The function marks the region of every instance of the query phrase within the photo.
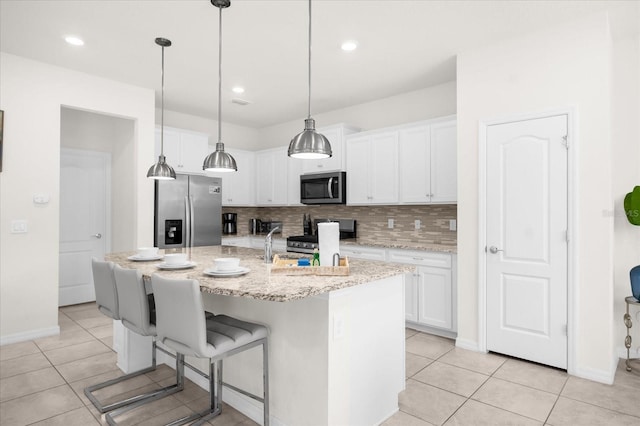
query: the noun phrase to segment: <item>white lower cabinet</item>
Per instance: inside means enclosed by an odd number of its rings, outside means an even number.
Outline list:
[[[405,308],[406,320],[411,327],[454,338],[456,331],[456,321],[455,278],[454,269],[455,262],[454,255],[446,253],[433,253],[429,252],[392,249],[388,251],[388,261],[416,265],[415,272],[406,275],[405,284]]]

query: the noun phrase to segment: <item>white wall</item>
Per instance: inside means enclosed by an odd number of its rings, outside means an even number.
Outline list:
[[[605,382],[613,380],[614,356],[613,337],[613,218],[603,213],[613,208],[611,157],[612,153],[610,117],[610,41],[607,15],[599,14],[579,21],[459,55],[458,60],[458,257],[458,338],[470,345],[478,340],[478,122],[517,114],[538,112],[558,107],[573,106],[577,109],[577,126],[574,138],[577,153],[576,234],[573,238],[578,248],[575,259],[577,267],[574,324],[576,357],[573,374]]]
[[[613,189],[614,209],[611,213],[614,219],[614,234],[615,238],[614,253],[615,286],[614,297],[614,342],[619,354],[626,356],[624,341],[626,330],[622,321],[625,310],[624,297],[631,295],[629,270],[640,263],[640,226],[632,226],[625,217],[623,205],[624,196],[640,183],[640,36],[616,41],[613,45],[612,90],[612,134],[613,150],[612,154],[613,170]],[[635,326],[631,329],[634,345],[635,357],[640,357],[640,330]],[[632,308],[631,313],[635,312],[634,325],[640,323],[640,310]]]
[[[314,114],[312,108],[312,116],[315,120],[317,129],[339,123],[345,123],[357,127],[364,131],[449,115],[456,114],[456,82],[452,81],[439,85],[382,99],[329,112]],[[293,137],[304,129],[304,117],[302,114],[300,119],[260,129],[260,139],[256,141],[253,150],[287,146]]]
[[[94,111],[135,120],[135,145],[134,149],[135,179],[126,183],[134,188],[136,202],[134,222],[136,227],[134,232],[137,244],[150,244],[153,240],[153,183],[145,177],[154,148],[154,94],[152,90],[135,87],[0,52],[0,109],[4,110],[3,170],[0,174],[0,344],[57,333],[58,290],[60,119],[62,106]],[[10,234],[11,220],[24,219],[28,221],[28,234]],[[33,205],[32,198],[36,192],[50,195],[50,202],[45,206]]]
[[[439,85],[337,110],[324,113],[312,114],[318,129],[338,123],[345,123],[364,130],[368,130],[455,114],[456,110],[456,83],[452,81]],[[264,149],[287,146],[292,138],[304,128],[304,118],[301,114],[301,119],[256,129],[240,126],[223,122],[222,137],[225,147],[254,151]],[[210,134],[209,144],[212,149],[217,141],[217,120],[165,110],[164,125]],[[160,124],[160,109],[156,113],[156,124]]]
[[[215,145],[218,140],[218,124],[217,120],[171,111],[165,109],[164,116],[164,126],[172,127],[204,133],[209,135],[209,145],[211,150],[215,150]],[[222,141],[225,145],[225,148],[229,148],[249,150],[254,150],[255,146],[260,134],[257,129],[246,127],[224,122],[223,119],[222,128]],[[156,124],[160,126],[161,116],[161,109],[156,109]]]
[[[111,225],[110,246],[112,251],[126,251],[135,249],[135,196],[134,187],[127,183],[134,180],[136,171],[134,150],[135,146],[135,122],[132,120],[68,108],[62,108],[61,115],[61,146],[76,149],[106,152],[111,154]],[[153,160],[149,160],[149,166],[153,164]]]

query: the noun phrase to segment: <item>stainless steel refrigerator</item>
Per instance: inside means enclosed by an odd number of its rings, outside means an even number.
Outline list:
[[[192,175],[177,175],[175,180],[156,180],[155,185],[155,208],[154,243],[157,248],[175,248],[214,245],[221,245],[221,179],[204,176]]]

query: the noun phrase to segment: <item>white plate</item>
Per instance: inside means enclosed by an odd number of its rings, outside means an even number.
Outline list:
[[[136,255],[129,256],[127,259],[134,261],[150,261],[159,260],[163,258],[163,257],[164,256],[159,254],[151,257],[143,257],[136,254]]]
[[[236,270],[230,271],[218,271],[214,269],[206,269],[203,271],[205,275],[216,277],[231,277],[243,275],[250,272],[250,268],[240,267]]]
[[[156,266],[160,269],[168,270],[185,269],[190,268],[196,266],[196,262],[187,262],[183,264],[168,264],[165,262],[163,262],[157,265]]]

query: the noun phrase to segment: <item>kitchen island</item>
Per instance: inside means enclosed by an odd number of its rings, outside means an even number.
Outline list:
[[[271,265],[263,263],[261,250],[235,247],[213,246],[187,250],[191,260],[198,265],[190,269],[178,270],[159,270],[157,262],[133,262],[127,258],[135,253],[113,253],[106,258],[124,267],[139,269],[147,277],[157,273],[173,278],[197,279],[200,283],[206,310],[266,325],[270,333],[269,361],[271,401],[270,408],[272,425],[372,425],[381,423],[398,409],[398,394],[405,386],[404,349],[404,274],[411,269],[403,265],[350,259],[350,274],[346,276],[291,276],[270,274]],[[225,382],[257,394],[262,392],[262,360],[259,347],[225,360]],[[149,341],[123,329],[116,334],[119,366],[125,371],[139,368],[151,359],[139,360],[148,353]],[[242,266],[251,269],[246,275],[230,278],[215,278],[204,274],[204,270],[211,267],[215,257],[240,257]],[[261,404],[225,387],[222,399],[258,423],[262,415]],[[206,360],[188,359],[188,362],[207,372]],[[187,376],[203,387],[207,386],[206,380],[187,371]],[[172,359],[159,356],[158,361],[172,366]]]

